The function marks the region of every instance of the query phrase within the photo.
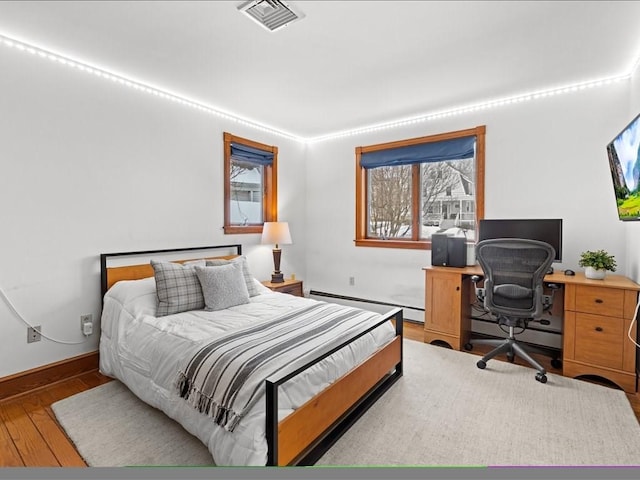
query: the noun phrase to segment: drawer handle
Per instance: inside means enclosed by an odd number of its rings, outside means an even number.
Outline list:
[[[598,332],[602,332],[603,330],[603,328],[601,327],[595,327],[595,330]]]
[[[595,303],[599,303],[599,304],[603,303],[603,300],[601,299],[595,299]]]
[[[456,288],[456,291],[459,291],[460,289],[460,288],[458,285]]]

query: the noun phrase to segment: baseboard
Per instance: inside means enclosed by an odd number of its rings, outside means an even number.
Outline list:
[[[403,308],[403,317],[404,321],[409,321],[417,323],[424,323],[424,308],[394,303],[349,296],[314,290],[309,290],[309,297],[329,298],[331,302],[359,307],[382,313],[389,310],[385,307]]]
[[[95,351],[60,361],[15,374],[6,377],[0,378],[0,400],[24,393],[86,372],[97,370],[99,363],[99,352]]]
[[[417,320],[413,319],[404,319],[403,317],[403,322],[405,323],[409,323],[417,325],[421,325],[424,326],[424,321]]]

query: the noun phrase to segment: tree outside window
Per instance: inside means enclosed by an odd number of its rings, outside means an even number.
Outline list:
[[[411,218],[412,212],[412,168],[408,166],[401,166],[397,167],[382,167],[371,169],[368,180],[369,211],[368,232],[369,236],[382,239],[395,238],[402,238],[410,234],[412,222]]]
[[[430,248],[430,238],[433,233],[454,227],[462,229],[469,240],[474,241],[477,220],[483,217],[484,201],[484,126],[473,129],[366,147],[356,148],[357,179],[356,190],[356,245],[402,248]],[[472,158],[452,159],[439,159],[440,146],[450,139],[473,137],[473,147]],[[397,151],[400,157],[405,156],[407,146],[413,147],[411,151],[434,151],[436,155],[420,153],[414,160],[401,159],[396,163],[409,162],[409,164],[392,165],[396,162],[394,156]],[[361,155],[379,151],[386,160],[370,162],[373,166],[364,168]],[[420,145],[433,143],[430,149],[421,149]],[[375,166],[378,162],[386,165]]]
[[[261,233],[264,222],[277,221],[277,156],[278,150],[276,146],[270,146],[224,132],[224,200],[225,216],[224,230],[225,234],[248,233]]]
[[[244,226],[251,225],[257,225],[263,223],[263,187],[264,167],[260,165],[254,165],[244,162],[231,159],[231,164],[230,187],[231,191],[230,206],[230,218],[231,224]]]

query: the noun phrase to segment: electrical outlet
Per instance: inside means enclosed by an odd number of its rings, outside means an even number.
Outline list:
[[[27,336],[27,343],[31,343],[40,341],[41,339],[41,326],[36,326],[32,327],[28,327]]]
[[[93,332],[93,319],[92,314],[84,314],[86,315],[81,315],[80,319],[81,321],[81,327],[82,333],[86,336],[90,336]]]
[[[354,286],[355,284],[355,277],[351,276],[350,278],[349,276],[349,284],[350,286]]]

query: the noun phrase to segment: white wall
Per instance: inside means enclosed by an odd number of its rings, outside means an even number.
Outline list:
[[[422,267],[430,264],[430,252],[354,246],[355,214],[355,147],[486,125],[485,217],[564,218],[564,242],[563,263],[553,265],[557,269],[571,268],[578,270],[578,255],[582,250],[604,248],[614,254],[620,266],[619,273],[625,274],[627,262],[624,228],[617,218],[605,146],[627,120],[629,82],[623,82],[604,87],[497,108],[451,118],[313,144],[309,148],[307,173],[309,222],[307,241],[307,287],[315,290],[418,307],[424,307],[424,279]],[[347,284],[350,275],[356,278],[354,287]]]
[[[268,279],[273,268],[271,246],[259,246],[259,235],[223,235],[223,131],[279,147],[279,219],[289,221],[294,244],[283,247],[282,271],[306,277],[304,257],[306,207],[304,158],[306,146],[227,121],[11,49],[0,49],[0,206],[0,286],[28,323],[41,326],[44,334],[70,342],[82,341],[79,316],[91,312],[96,320],[100,314],[99,253],[108,252],[242,243],[255,277]],[[81,345],[66,345],[45,340],[27,345],[27,328],[0,299],[0,377],[98,349],[98,332]]]
[[[9,49],[0,51],[0,166],[0,203],[3,207],[0,240],[0,286],[30,324],[42,325],[44,333],[63,340],[81,341],[79,315],[91,312],[98,319],[100,306],[98,254],[105,252],[180,247],[242,242],[255,276],[268,279],[273,268],[270,247],[259,245],[259,235],[223,235],[222,131],[279,146],[279,219],[289,221],[294,244],[283,247],[282,269],[287,275],[293,272],[305,281],[305,288],[423,308],[424,302],[424,278],[422,268],[431,262],[427,251],[354,247],[355,201],[355,147],[486,125],[486,217],[562,217],[564,221],[564,262],[555,268],[577,268],[578,255],[583,249],[605,248],[617,256],[619,272],[640,280],[640,224],[624,224],[617,220],[605,146],[640,108],[638,72],[632,81],[426,123],[313,144],[306,146],[184,107]],[[26,326],[0,301],[0,377],[97,349],[97,335],[82,345],[66,345],[48,341],[26,344]],[[350,276],[355,277],[355,286],[348,286]]]
[[[640,282],[640,222],[626,222],[625,225],[627,256],[627,274],[637,282]],[[629,110],[625,122],[620,123],[618,130],[622,128],[637,115],[640,114],[640,62],[639,62],[632,78],[630,91]]]

